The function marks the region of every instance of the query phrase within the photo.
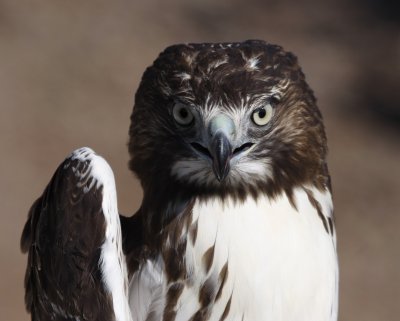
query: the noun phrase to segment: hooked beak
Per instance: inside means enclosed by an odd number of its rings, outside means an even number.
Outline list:
[[[230,160],[232,156],[232,146],[229,139],[224,132],[220,131],[213,136],[211,141],[210,148],[210,152],[212,156],[213,165],[213,170],[216,177],[220,182],[225,179],[229,172],[230,168]]]
[[[227,115],[219,114],[213,118],[210,122],[208,130],[208,137],[206,146],[196,142],[191,143],[192,147],[199,153],[211,160],[214,174],[218,181],[221,182],[228,176],[230,169],[230,164],[232,157],[236,157],[250,148],[254,144],[251,142],[246,142],[235,148],[235,140],[236,130],[234,122]]]

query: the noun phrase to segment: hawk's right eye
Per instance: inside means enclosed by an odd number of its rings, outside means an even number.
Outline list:
[[[185,105],[180,103],[176,103],[173,108],[173,116],[176,122],[181,125],[183,126],[187,126],[191,125],[194,119],[193,113],[192,112],[189,107]]]

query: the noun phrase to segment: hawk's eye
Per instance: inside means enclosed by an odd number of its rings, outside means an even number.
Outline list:
[[[185,105],[180,103],[176,103],[173,108],[173,116],[176,122],[181,125],[184,126],[188,126],[193,123],[194,118],[193,114],[188,106]]]
[[[268,105],[255,109],[257,110],[254,110],[252,115],[252,119],[255,124],[259,126],[263,126],[267,124],[271,118],[272,116],[272,107],[270,104],[266,104]]]

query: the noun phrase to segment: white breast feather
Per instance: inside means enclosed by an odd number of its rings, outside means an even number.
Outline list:
[[[129,302],[132,313],[133,321],[141,321],[148,320],[155,321],[162,320],[163,308],[165,304],[166,286],[166,280],[163,272],[164,268],[164,264],[159,256],[156,261],[147,260],[145,264],[134,274],[131,280],[129,290]],[[152,319],[147,317],[152,314]]]
[[[198,221],[198,231],[196,243],[187,242],[186,260],[187,270],[193,270],[195,277],[192,285],[184,288],[176,307],[176,321],[188,321],[199,308],[198,290],[208,277],[216,278],[224,265],[228,260],[228,277],[224,285],[221,297],[216,302],[211,311],[210,321],[219,320],[231,295],[232,299],[230,310],[226,320],[269,321],[335,321],[337,317],[338,273],[335,238],[326,232],[321,219],[303,189],[299,188],[293,192],[297,210],[293,208],[285,194],[271,201],[265,196],[259,198],[257,202],[250,198],[242,203],[226,202],[222,204],[220,200],[196,201],[193,210],[193,222]],[[327,217],[332,216],[332,200],[328,191],[322,192],[310,188],[314,197],[321,205],[323,214]],[[138,274],[131,285],[131,308],[133,313],[138,309],[139,297],[144,294],[147,299],[146,287],[138,288],[141,281]],[[210,271],[206,274],[202,265],[202,258],[205,252],[215,244],[214,260]],[[158,276],[156,285],[165,296],[166,290],[165,279]],[[160,275],[160,269],[155,269],[149,263],[142,268],[148,273],[154,271]],[[161,300],[159,306],[152,305],[162,315],[163,305]],[[134,320],[145,320],[142,315]]]

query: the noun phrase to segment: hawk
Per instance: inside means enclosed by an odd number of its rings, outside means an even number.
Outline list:
[[[119,216],[114,178],[111,169],[104,159],[89,148],[77,149],[60,165],[43,194],[32,206],[21,239],[21,250],[29,252],[25,283],[26,291],[25,302],[33,320],[199,321],[203,320],[260,321],[336,321],[338,308],[338,270],[331,187],[327,164],[327,143],[321,114],[295,56],[278,46],[252,40],[239,43],[187,44],[168,47],[145,72],[136,94],[129,132],[130,169],[139,177],[144,194],[140,209],[131,217]]]

